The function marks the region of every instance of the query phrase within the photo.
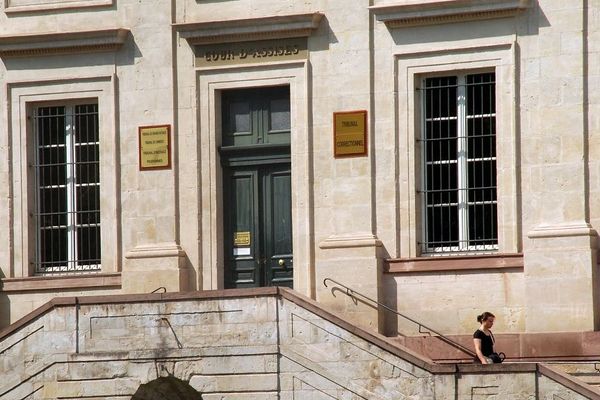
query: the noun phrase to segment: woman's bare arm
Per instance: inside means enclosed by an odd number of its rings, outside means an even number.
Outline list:
[[[482,354],[481,349],[481,339],[474,338],[473,340],[474,342],[475,351],[478,358],[482,364],[487,364],[487,362],[486,357]]]

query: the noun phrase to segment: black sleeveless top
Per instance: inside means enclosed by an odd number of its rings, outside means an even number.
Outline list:
[[[489,336],[479,329],[474,332],[473,337],[475,339],[481,339],[481,351],[483,355],[487,357],[494,352],[493,348],[494,344],[493,336],[491,332]]]

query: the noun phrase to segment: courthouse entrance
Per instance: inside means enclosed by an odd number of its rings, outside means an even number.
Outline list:
[[[225,288],[270,286],[293,286],[293,271],[291,203],[290,122],[290,94],[288,85],[273,87],[227,90],[221,92],[222,128],[222,145],[220,152],[223,169],[223,205],[225,277]]]

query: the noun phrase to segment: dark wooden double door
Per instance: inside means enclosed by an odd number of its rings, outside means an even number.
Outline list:
[[[223,170],[223,192],[225,288],[233,288],[272,286],[293,286],[292,216],[291,207],[291,171],[289,137],[289,87],[275,87],[270,88],[237,90],[222,94],[223,144],[220,151]]]

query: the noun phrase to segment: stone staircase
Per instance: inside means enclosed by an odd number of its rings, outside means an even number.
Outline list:
[[[439,364],[385,337],[364,330],[325,310],[317,303],[285,288],[260,288],[262,289],[99,297],[76,297],[56,299],[0,332],[0,400],[69,399],[197,400],[196,392],[203,400],[338,399],[422,399],[427,400],[528,399],[600,399],[600,391],[570,376],[553,365],[518,363],[487,366],[472,364]]]
[[[600,361],[580,361],[578,362],[550,362],[547,364],[561,370],[578,380],[593,388],[595,388],[600,391]]]

